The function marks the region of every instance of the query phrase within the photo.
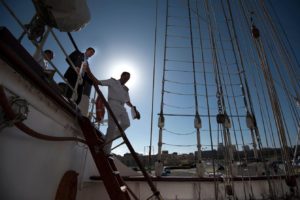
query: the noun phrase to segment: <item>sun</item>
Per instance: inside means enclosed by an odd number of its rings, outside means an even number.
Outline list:
[[[109,72],[110,76],[116,79],[119,79],[121,74],[121,73],[125,71],[130,73],[131,74],[130,79],[126,84],[130,89],[136,89],[138,84],[139,71],[136,66],[133,62],[125,61],[117,61],[111,65]]]

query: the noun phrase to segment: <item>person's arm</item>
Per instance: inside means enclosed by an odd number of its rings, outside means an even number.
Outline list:
[[[140,113],[139,112],[136,107],[137,106],[133,106],[133,104],[129,101],[125,103],[130,107],[132,108],[130,109],[134,109],[135,113],[136,114],[135,119],[140,119],[141,117]]]
[[[84,66],[84,71],[86,72],[88,76],[92,81],[95,86],[97,85],[101,85],[101,83],[92,73],[88,65],[87,64],[84,64],[83,68]]]
[[[132,103],[129,101],[125,103],[130,107],[133,107]]]
[[[99,81],[99,85],[104,86],[109,86],[111,84],[112,80],[110,79],[106,79],[108,80],[97,80]]]

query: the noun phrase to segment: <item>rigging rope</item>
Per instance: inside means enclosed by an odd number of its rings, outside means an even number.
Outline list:
[[[283,61],[284,66],[287,68],[288,74],[291,74],[290,69],[290,67],[288,63],[290,58],[288,54],[287,56],[286,53],[287,49],[283,48],[285,47],[283,43],[280,39],[278,35],[276,34],[277,32],[272,20],[269,15],[266,11],[264,5],[260,6],[263,7],[263,11],[264,16],[268,14],[268,22],[270,23],[265,25],[262,27],[270,25],[272,27],[269,29],[265,29],[265,32],[272,30],[271,34],[273,41],[270,42],[272,43],[267,43],[268,46],[271,50],[270,46],[274,45],[277,49],[277,54],[278,54],[276,58],[281,58]],[[289,112],[282,112],[282,108],[278,108],[281,113],[283,121],[283,127],[285,128],[286,134],[289,140],[290,145],[291,145],[291,141],[290,136],[289,129],[287,126],[287,122],[285,119],[285,115]],[[276,49],[272,49],[271,52],[271,58],[275,62],[273,62],[277,69],[278,72],[280,68],[283,70],[285,68],[278,67],[273,54],[276,52]],[[293,112],[291,113],[292,117],[294,121],[294,131],[298,130],[297,129],[297,123],[294,118],[297,118],[297,112]],[[296,108],[293,109],[292,97],[288,94],[287,93],[287,97],[290,102],[289,107],[292,111],[295,110]],[[284,92],[288,93],[291,93],[287,87],[283,85],[285,85],[285,81],[281,80],[282,84],[284,87]],[[283,144],[280,139],[280,144],[283,149],[286,149]],[[289,85],[293,87],[294,87],[293,80],[291,77],[290,80],[292,80],[292,84]],[[286,156],[282,155],[283,159],[284,158]],[[280,74],[285,72],[282,72],[278,75],[282,75]],[[278,131],[279,136],[280,138],[280,135]],[[276,83],[274,79],[274,83]],[[284,152],[281,153],[284,154]]]
[[[196,144],[184,145],[176,144],[162,143],[165,145],[170,146],[183,147],[193,147],[198,145]]]
[[[259,2],[262,8],[264,16],[265,16],[267,20],[266,20],[270,25],[272,32],[272,34],[275,38],[277,42],[274,44],[278,44],[279,47],[278,48],[281,53],[280,52],[279,56],[286,56],[283,58],[287,63],[284,65],[287,69],[288,73],[290,77],[291,83],[293,87],[295,93],[298,99],[300,98],[300,96],[298,92],[300,87],[300,84],[295,77],[296,73],[293,68],[292,65],[290,56],[286,48],[284,47],[286,47],[283,42],[280,38],[279,34],[273,21],[270,15],[267,11],[265,6],[263,2]],[[298,87],[298,91],[297,89]]]
[[[160,111],[160,115],[158,124],[159,128],[159,134],[158,149],[157,163],[161,164],[161,159],[162,141],[162,129],[164,126],[164,112],[163,114],[164,93],[165,81],[166,71],[165,73],[167,60],[166,58],[167,54],[166,52],[167,50],[167,42],[168,28],[168,24],[169,6],[169,0],[167,0],[166,3],[166,8],[165,27],[164,44],[163,63],[163,70],[162,83],[161,96]]]
[[[238,122],[239,130],[235,130],[235,124],[233,119],[232,124],[232,125],[234,133],[237,149],[239,149],[237,139],[236,132],[240,131],[240,135],[242,140],[242,147],[246,146],[245,145],[242,127],[241,125],[240,118],[237,118]],[[247,198],[246,190],[246,186],[244,180],[244,171],[242,171],[242,180],[245,199]],[[230,65],[226,65],[227,67],[227,71],[231,85],[231,91],[234,95],[234,91],[232,85],[230,74],[228,67]],[[248,166],[247,161],[248,160],[247,157],[248,157],[245,148],[242,148],[243,150],[246,165]],[[222,1],[222,8],[223,14],[227,21],[226,11],[225,13],[224,3]],[[251,178],[249,178],[250,173],[249,170],[247,170],[248,178],[250,185],[251,192],[252,190]],[[236,112],[239,110],[236,102],[236,98],[233,98]],[[226,26],[229,33],[230,33],[230,29],[229,28],[228,23],[226,23]],[[232,38],[230,34],[230,39],[232,47],[233,50],[234,48],[232,42]],[[239,73],[243,73],[246,71],[242,70],[242,71],[239,69],[237,70],[241,72]],[[239,161],[241,162],[241,159],[239,154],[237,154],[238,156]],[[240,82],[240,86],[243,87],[243,83],[242,82]],[[237,63],[236,56],[234,56],[235,60],[235,63]],[[231,113],[230,103],[229,105],[230,115]],[[225,56],[224,55],[224,59],[227,60]],[[220,33],[219,36],[220,37],[221,37]],[[239,75],[240,76],[242,74],[239,74]],[[241,81],[241,79],[239,79],[240,81]],[[223,47],[222,43],[221,44]],[[244,92],[243,95],[244,97]],[[245,104],[245,106],[244,109],[246,106]],[[223,51],[224,53],[224,50]]]
[[[267,102],[266,95],[262,95],[263,97],[263,103],[264,103],[263,107],[265,108],[267,115],[267,119],[270,137],[273,143],[273,147],[275,148],[276,147],[275,142],[274,132],[273,127],[271,123],[271,119],[270,112],[268,111],[272,110],[267,108],[269,107]],[[251,49],[247,51],[251,54],[247,53],[252,57],[251,61],[253,61],[256,71],[257,76],[255,77],[258,77],[258,85],[263,86],[264,86],[262,79],[262,75],[259,70],[259,65],[254,58],[254,50],[252,45],[251,45],[246,46],[250,48]],[[243,13],[242,11],[242,13],[245,19],[247,19],[247,17],[245,13],[246,12],[244,8],[243,4],[240,0],[239,2],[241,5]],[[247,43],[249,43],[251,44],[250,37],[246,37]],[[247,25],[247,30],[250,25],[248,21],[246,21],[248,26]],[[277,153],[275,149],[274,151],[276,159],[277,157]],[[247,55],[246,59],[246,61],[248,57]],[[256,82],[255,80],[252,81]],[[251,64],[249,64],[250,65],[251,67]],[[250,63],[250,61],[248,62]],[[250,36],[250,33],[249,34]]]
[[[292,47],[291,43],[287,35],[287,33],[284,28],[281,22],[280,21],[279,17],[276,11],[275,10],[273,5],[271,1],[268,1],[270,5],[270,6],[274,13],[276,18],[277,18],[277,23],[281,29],[287,41],[288,45],[289,46],[295,60],[297,65],[298,65],[298,68],[300,68],[299,60],[298,59],[293,48]]]
[[[210,27],[211,22],[209,14],[208,1],[206,0],[204,2],[205,15],[208,20],[208,21],[207,25],[208,23],[209,37],[210,42],[212,38],[211,37],[212,32],[211,25]],[[210,137],[211,147],[212,152],[213,150],[213,142],[211,129],[211,120],[209,116],[208,120],[209,122]],[[216,199],[218,199],[218,185],[215,180],[214,183],[215,200]],[[215,160],[216,159],[212,158],[213,166],[213,171],[214,177],[216,177],[215,174],[216,171]],[[200,37],[201,38],[201,32],[200,23],[198,23]],[[206,84],[207,82],[207,78],[206,73],[204,73],[204,78]],[[201,53],[201,59],[204,60],[204,54],[202,50]],[[206,96],[206,103],[208,108],[209,108],[208,96],[207,98]],[[203,44],[201,39],[200,41],[200,46],[203,47]],[[205,71],[205,66],[203,63],[203,71]],[[210,109],[208,109],[208,115],[210,116]],[[206,86],[206,94],[208,94],[208,90]]]
[[[149,153],[149,170],[151,170],[151,160],[152,160],[151,156],[151,152],[153,136],[153,121],[154,99],[154,95],[155,83],[156,59],[157,40],[157,33],[158,15],[158,0],[156,0],[155,5],[156,3],[155,16],[155,22],[154,39],[154,43],[153,50],[154,48],[153,59],[153,64],[152,87],[152,95],[151,108],[151,112],[150,129],[150,136]]]
[[[196,132],[196,131],[189,132],[185,133],[180,133],[171,131],[165,128],[163,130],[169,133],[171,133],[177,135],[189,135],[197,133]]]
[[[297,120],[299,123],[299,115],[295,109],[296,109],[294,106],[294,108],[290,105],[293,105],[293,103],[288,91],[287,86],[283,78],[281,72],[280,74],[280,69],[278,65],[279,64],[275,62],[275,57],[272,51],[270,51],[271,57],[271,58],[273,61],[275,67],[279,75],[279,77],[283,87],[284,87],[284,91],[286,95],[287,99],[288,97],[289,104],[288,104],[290,108],[292,114],[292,118],[294,121],[294,126],[296,131],[298,127],[296,126],[298,125]],[[286,129],[287,133],[287,134],[289,141],[290,146],[292,145],[290,137],[290,134],[287,128]],[[286,122],[284,113],[283,113],[281,109],[281,114],[283,118],[283,122],[284,122],[286,128],[286,126]],[[268,47],[270,48],[269,45]],[[295,119],[296,118],[298,119]]]
[[[284,160],[290,160],[289,157],[287,142],[286,140],[284,127],[283,120],[281,114],[278,97],[274,87],[274,84],[266,57],[263,47],[263,45],[259,38],[257,38],[253,40],[255,42],[259,57],[260,57],[261,65],[262,68],[264,73],[264,77],[265,77],[268,89],[268,92],[271,98],[271,103],[275,118],[276,124],[282,145],[283,149],[283,154]],[[285,164],[288,176],[293,174],[292,169],[289,162]]]
[[[227,76],[229,80],[229,86],[231,89],[231,93],[234,94],[235,94],[233,87],[231,74],[229,70],[229,67],[227,59],[225,55],[225,49],[223,43],[221,39],[221,34],[219,30],[218,33],[221,42],[220,42],[223,58],[226,64],[225,63],[227,74]],[[232,125],[235,141],[236,150],[237,149],[239,149],[239,147],[237,139],[237,132],[235,129],[235,124],[233,119],[232,121]],[[242,140],[242,146],[246,146],[245,145],[241,124],[239,116],[237,119],[238,121],[239,130],[241,134],[240,133]],[[233,95],[233,100],[236,113],[238,113],[238,108],[236,100],[235,95]],[[242,181],[243,185],[243,189],[245,198],[246,200],[246,186],[244,182],[244,181]],[[233,159],[233,149],[232,145],[229,146],[230,153],[232,157],[231,159]],[[232,114],[231,104],[229,103],[228,103],[229,113],[231,116]],[[233,172],[232,165],[229,165],[230,173],[231,175],[235,174]],[[224,17],[226,18],[226,15],[223,3],[222,4],[222,9]],[[237,154],[239,162],[241,162],[240,154],[238,152]],[[244,148],[243,151],[245,158],[247,158],[247,154]],[[227,87],[226,83],[225,86],[225,93],[228,94]],[[225,82],[225,80],[224,75],[223,76],[222,75],[224,84]],[[230,102],[228,96],[227,94],[227,102],[229,102]],[[243,180],[244,174],[242,171],[242,180]],[[226,74],[222,72],[222,67],[221,70],[221,74],[224,74]],[[231,184],[233,188],[234,187],[233,185],[234,183],[232,182]],[[229,31],[228,27],[228,23],[227,26],[227,30]],[[239,83],[240,86],[243,83]],[[229,144],[231,144],[232,143],[230,141]]]
[[[268,170],[266,162],[262,154],[262,142],[260,138],[260,134],[257,126],[256,123],[253,107],[253,106],[250,95],[249,102],[251,113],[250,113],[254,120],[255,125],[254,129],[255,133],[255,137],[257,141],[259,149],[259,154],[263,162],[263,164],[266,172]],[[252,35],[253,38],[258,37],[259,37],[259,32],[258,28],[256,31],[256,28],[254,24],[253,25],[252,17],[251,19]],[[272,185],[270,181],[270,176],[271,175],[267,174],[267,179],[269,186],[269,191],[272,198],[273,198],[274,194],[274,190]],[[248,27],[250,27],[250,23],[247,18],[245,12],[246,14],[245,8],[242,2],[240,0],[239,3],[242,8],[243,13],[245,18],[245,20],[248,25]],[[246,87],[248,94],[249,92],[249,88],[247,82],[246,83]],[[251,129],[250,129],[252,134],[253,130]],[[246,78],[245,76],[243,77]],[[246,79],[244,80],[247,81]]]
[[[171,107],[171,108],[184,109],[193,109],[196,107],[192,106],[184,106],[186,107],[182,106],[177,106],[164,103],[164,106]]]

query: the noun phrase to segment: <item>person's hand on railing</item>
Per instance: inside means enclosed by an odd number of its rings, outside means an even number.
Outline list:
[[[101,85],[101,83],[92,73],[88,65],[89,64],[83,64],[83,70],[86,74],[87,72],[88,77],[92,80],[93,84],[95,87],[99,85]]]

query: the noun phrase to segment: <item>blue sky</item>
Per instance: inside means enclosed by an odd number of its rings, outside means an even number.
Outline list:
[[[124,70],[131,72],[131,79],[128,83],[132,102],[140,111],[142,116],[141,120],[131,120],[131,127],[126,132],[128,137],[136,151],[140,153],[147,153],[147,147],[150,143],[151,109],[153,67],[154,45],[155,11],[155,0],[88,0],[88,5],[90,9],[91,16],[91,20],[83,30],[72,33],[75,40],[79,48],[83,51],[90,46],[96,48],[96,53],[90,60],[90,66],[95,75],[100,79],[106,79],[111,77],[118,78],[120,73]],[[299,1],[295,0],[282,1],[280,0],[271,0],[272,4],[277,12],[296,53],[300,51],[300,41],[299,34],[300,14],[298,11],[300,7]],[[153,141],[154,151],[157,151],[158,132],[157,123],[158,114],[160,110],[160,101],[162,70],[162,62],[158,61],[156,67],[155,96],[153,118]],[[23,23],[27,23],[31,19],[34,9],[30,0],[12,0],[7,2],[13,9],[17,16],[21,19]],[[51,39],[46,43],[45,47],[54,50],[55,54],[54,63],[63,73],[66,69],[67,65],[64,60],[64,57],[56,44]],[[17,35],[21,34],[21,29],[16,29],[16,24],[1,4],[0,9],[0,26],[7,26],[11,31]],[[185,119],[171,119],[173,131],[186,132],[193,131],[193,120]],[[162,47],[164,13],[165,1],[159,1],[159,14],[158,45]],[[172,136],[168,143],[181,144],[196,144],[195,136],[180,137]],[[61,40],[67,52],[71,53],[73,50],[72,46],[65,34],[55,30],[55,32]],[[164,146],[164,150],[183,152],[181,153],[195,151],[197,147],[179,148]],[[192,124],[188,127],[176,126],[176,122],[187,120],[186,124]],[[123,146],[114,151],[115,153],[122,154],[129,151]],[[28,48],[29,52],[33,53],[33,49],[29,42],[24,41],[24,45]],[[162,49],[157,49],[157,60],[162,59]],[[203,138],[203,144],[209,144],[208,139]],[[100,128],[105,134],[106,125]],[[99,87],[106,94],[106,88]],[[186,6],[186,2],[182,0],[182,6]],[[55,80],[61,81],[56,75]],[[175,105],[178,100],[174,100]]]

